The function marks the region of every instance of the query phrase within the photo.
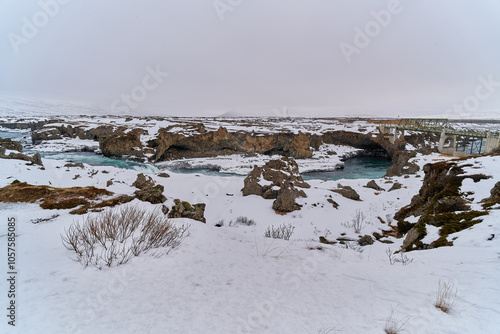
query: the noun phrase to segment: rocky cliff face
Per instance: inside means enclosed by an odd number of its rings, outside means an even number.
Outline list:
[[[207,132],[186,136],[182,134],[169,132],[165,129],[160,130],[157,138],[149,143],[151,147],[155,148],[154,161],[170,160],[184,158],[206,157],[220,155],[225,155],[242,153],[249,154],[257,153],[266,154],[279,154],[299,158],[309,158],[313,155],[311,148],[316,149],[321,145],[321,139],[319,136],[300,133],[258,134],[247,132],[228,132],[226,128],[220,127],[217,131]]]

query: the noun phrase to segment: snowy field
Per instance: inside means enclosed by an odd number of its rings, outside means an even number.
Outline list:
[[[387,221],[419,191],[424,173],[420,171],[417,176],[376,179],[377,184],[388,190],[395,180],[404,186],[399,190],[379,192],[363,187],[369,180],[309,181],[311,188],[305,190],[308,197],[300,200],[303,209],[281,216],[272,211],[272,201],[255,196],[242,197],[243,178],[172,173],[169,179],[151,174],[155,181],[164,186],[168,206],[176,197],[193,203],[206,202],[206,224],[188,219],[176,219],[175,224],[190,223],[190,235],[169,254],[158,258],[146,254],[134,258],[127,264],[100,270],[72,261],[73,254],[61,245],[61,236],[69,226],[84,217],[71,215],[68,210],[43,210],[36,204],[0,204],[1,215],[0,248],[6,250],[7,217],[17,217],[18,289],[18,315],[16,328],[6,325],[5,315],[0,327],[2,333],[310,333],[383,333],[387,324],[393,322],[405,329],[401,333],[497,333],[500,326],[500,289],[497,284],[500,273],[500,210],[494,210],[478,225],[450,236],[455,237],[454,246],[407,253],[409,264],[389,263],[387,249],[398,250],[403,240],[390,237],[383,239],[394,243],[377,242],[365,247],[319,244],[318,238],[325,235],[330,241],[342,236],[356,240],[358,236],[348,223],[359,208],[367,217],[360,236],[389,229],[377,217]],[[65,168],[63,161],[44,159],[45,171],[21,161],[1,159],[0,164],[0,186],[8,185],[15,179],[33,184],[61,187],[94,185],[121,194],[133,194],[137,171],[108,167]],[[500,179],[499,157],[481,157],[472,171],[494,176],[477,184],[464,182],[464,190],[477,192],[476,202],[487,196],[494,183]],[[454,306],[447,315],[434,306],[440,281],[452,284],[458,290]],[[292,224],[296,229],[289,241],[265,238],[263,233],[270,225]],[[352,201],[330,191],[337,183],[352,186],[360,195],[362,202]],[[252,226],[235,226],[228,223],[243,215],[257,222]],[[432,155],[414,159],[420,165],[443,158]],[[136,200],[126,205],[137,205],[152,210],[157,206]],[[47,222],[32,223],[37,218],[49,218],[56,214],[60,216]],[[340,205],[336,210],[327,200],[330,196]],[[0,288],[4,293],[8,287],[5,278]],[[0,261],[7,263],[6,252],[2,251]],[[113,179],[114,184],[106,188],[108,179]],[[215,226],[221,220],[225,221],[222,227]]]

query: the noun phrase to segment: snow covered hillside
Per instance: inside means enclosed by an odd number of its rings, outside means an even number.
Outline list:
[[[404,327],[403,333],[495,333],[500,327],[500,289],[498,285],[500,253],[500,210],[495,206],[480,224],[451,235],[455,246],[396,254],[403,241],[386,232],[391,230],[392,216],[409,202],[421,187],[423,175],[422,171],[408,177],[381,178],[374,181],[386,191],[364,188],[370,179],[329,181],[309,180],[310,188],[305,190],[307,198],[298,199],[303,209],[283,215],[276,214],[271,207],[272,201],[254,195],[242,197],[243,178],[171,173],[169,179],[150,173],[155,182],[164,186],[168,206],[177,198],[193,203],[206,203],[206,224],[185,218],[174,219],[174,224],[190,223],[189,236],[167,255],[159,257],[143,254],[120,266],[105,267],[100,270],[71,260],[76,256],[62,245],[61,237],[72,224],[83,220],[84,216],[70,215],[68,210],[44,210],[36,203],[0,203],[2,225],[0,249],[7,250],[7,219],[15,216],[17,223],[17,327],[8,326],[6,316],[0,325],[2,333],[381,333],[389,326]],[[44,159],[44,170],[34,165],[28,166],[25,161],[0,159],[0,187],[7,186],[15,180],[35,185],[50,185],[54,187],[95,186],[118,194],[131,195],[136,189],[132,185],[138,172],[112,167],[64,167],[64,161]],[[464,182],[462,191],[474,191],[474,204],[489,195],[489,191],[500,178],[499,156],[475,158],[476,163],[466,171],[493,176],[478,183]],[[453,307],[447,314],[434,306],[440,281],[451,284],[457,292]],[[295,228],[289,241],[263,237],[267,229],[290,224]],[[331,191],[339,183],[356,189],[362,201],[354,201]],[[386,235],[372,244],[362,247],[357,244],[358,237],[375,233]],[[419,165],[448,158],[434,154],[429,156],[418,156],[412,160]],[[354,229],[352,221],[359,209],[366,218],[357,233]],[[143,207],[150,211],[161,206],[135,200],[123,205]],[[254,220],[256,224],[235,224],[240,215]],[[345,240],[334,244],[319,243],[320,236],[332,241]],[[8,283],[4,278],[0,287],[3,295],[8,289]],[[6,251],[1,251],[1,262],[7,264]],[[388,191],[397,181],[402,185],[400,189]],[[338,205],[337,210],[327,199],[333,199]],[[6,296],[1,301],[6,308]]]

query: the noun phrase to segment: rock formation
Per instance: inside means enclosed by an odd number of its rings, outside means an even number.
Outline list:
[[[290,212],[301,208],[294,200],[299,197],[306,197],[305,191],[296,188],[310,188],[310,185],[304,181],[300,175],[297,163],[292,158],[282,157],[281,159],[268,161],[265,165],[261,167],[255,166],[254,168],[244,180],[244,186],[242,190],[244,196],[253,195],[257,195],[267,199],[275,199],[273,205],[273,209],[278,212]]]
[[[170,210],[166,210],[169,218],[187,218],[199,221],[206,223],[206,220],[204,216],[205,207],[206,205],[202,203],[196,204],[191,205],[189,202],[183,201],[179,199],[174,199],[174,206]]]
[[[132,185],[140,189],[134,192],[135,195],[139,200],[149,202],[153,204],[160,204],[166,201],[166,197],[163,194],[164,189],[163,185],[156,185],[154,181],[150,177],[146,178],[143,173],[139,173],[137,179]]]
[[[335,192],[340,194],[344,197],[353,200],[358,201],[360,200],[360,196],[359,195],[352,187],[348,186],[344,186],[339,183],[338,186],[337,184],[338,189],[333,189],[330,191]]]

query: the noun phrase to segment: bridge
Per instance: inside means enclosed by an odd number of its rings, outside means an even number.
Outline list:
[[[439,134],[440,138],[438,149],[440,153],[452,155],[460,157],[466,156],[468,151],[471,154],[490,153],[500,146],[500,132],[482,131],[465,128],[453,128],[448,119],[400,119],[398,124],[380,124],[379,131],[394,144],[398,141],[404,140],[404,131],[414,131]]]

